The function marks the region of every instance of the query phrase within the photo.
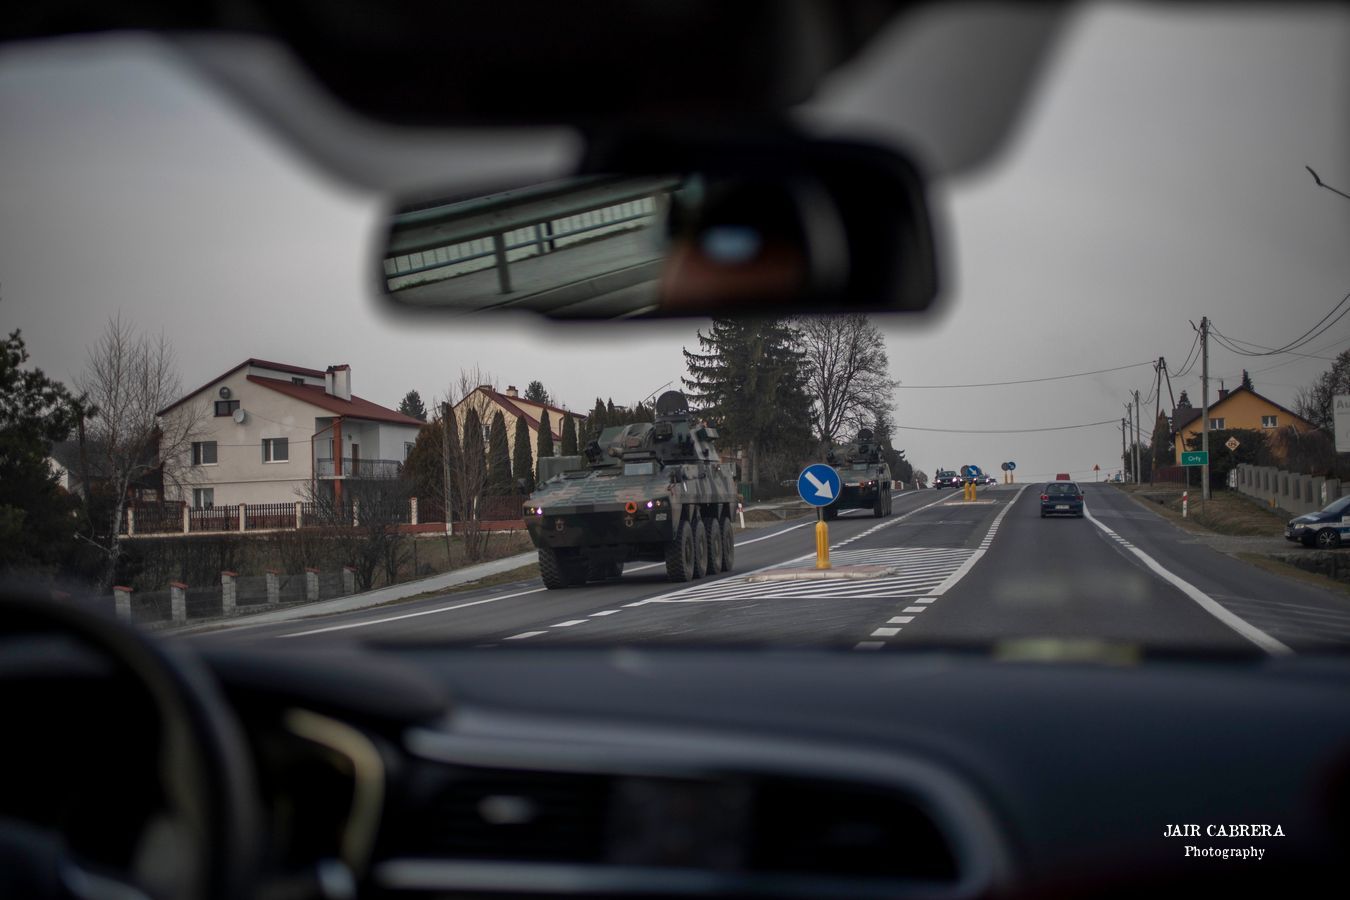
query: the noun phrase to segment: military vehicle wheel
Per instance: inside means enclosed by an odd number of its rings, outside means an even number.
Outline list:
[[[879,491],[873,505],[873,514],[874,518],[879,518],[887,515],[886,504],[886,498],[884,492]]]
[[[721,572],[730,572],[734,570],[735,550],[734,533],[732,521],[729,517],[723,517],[721,521],[722,555]]]
[[[682,521],[672,540],[665,545],[665,558],[668,580],[678,582],[687,582],[693,578],[694,560],[693,531],[688,521]]]
[[[706,520],[707,558],[706,575],[714,575],[723,571],[722,556],[722,548],[721,521],[715,518]]]
[[[573,583],[571,579],[572,569],[564,564],[555,550],[551,548],[541,547],[538,551],[538,561],[541,578],[546,588],[553,590],[567,587]]]
[[[702,518],[695,523],[693,531],[694,553],[694,563],[693,578],[698,579],[707,574],[708,558],[707,531]]]

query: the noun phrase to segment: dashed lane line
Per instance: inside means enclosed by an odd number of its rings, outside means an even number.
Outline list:
[[[941,584],[923,592],[932,596],[913,601],[917,605],[907,606],[901,611],[906,614],[920,613],[929,608],[936,599],[947,592],[965,576],[988,550],[1003,520],[1025,490],[1027,486],[1023,484],[1007,502],[995,517],[988,530],[981,540],[979,548],[971,553]],[[908,623],[913,617],[892,617],[889,622],[897,627],[878,628],[872,632],[871,637],[894,637],[900,633],[903,625]],[[854,650],[876,650],[883,646],[885,642],[866,641],[855,645]]]
[[[510,636],[503,640],[517,640],[529,638],[544,634],[544,631],[529,631]]]

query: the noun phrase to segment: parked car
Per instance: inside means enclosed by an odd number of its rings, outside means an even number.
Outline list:
[[[1042,518],[1052,515],[1065,515],[1082,517],[1084,513],[1084,497],[1080,486],[1071,481],[1056,481],[1045,485],[1040,497]]]
[[[1339,547],[1344,539],[1350,535],[1350,495],[1334,501],[1319,511],[1298,516],[1289,520],[1285,532],[1286,539],[1301,543],[1307,547],[1316,547],[1320,549],[1333,549]]]
[[[959,488],[964,484],[964,480],[958,472],[950,470],[938,470],[934,477],[933,484],[933,488],[938,490],[949,487],[954,488]]]

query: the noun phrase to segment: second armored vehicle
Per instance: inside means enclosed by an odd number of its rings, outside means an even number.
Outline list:
[[[826,462],[836,469],[840,479],[840,495],[836,502],[824,508],[824,518],[835,519],[841,509],[871,509],[875,518],[891,515],[892,474],[870,429],[859,430],[856,440],[842,448],[829,450]]]
[[[557,474],[538,487],[524,508],[527,529],[538,551],[540,571],[546,588],[555,589],[618,576],[631,559],[664,561],[668,579],[681,582],[733,569],[734,543],[731,517],[738,498],[731,467],[722,464],[713,443],[718,433],[691,413],[683,393],[670,390],[657,399],[655,421],[606,430],[586,447],[586,460],[577,459],[575,469]]]

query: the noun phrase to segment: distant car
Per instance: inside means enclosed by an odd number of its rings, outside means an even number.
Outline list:
[[[985,474],[979,482],[986,485],[993,485],[998,483],[998,478],[989,474]]]
[[[964,480],[960,474],[955,471],[949,470],[939,470],[936,474],[933,481],[933,488],[939,490],[946,487],[959,488],[964,484]]]
[[[1040,513],[1042,518],[1052,515],[1065,515],[1082,517],[1084,513],[1084,498],[1081,488],[1073,481],[1056,481],[1045,485],[1040,497],[1041,509]]]
[[[1316,547],[1322,549],[1333,549],[1339,547],[1346,538],[1350,536],[1350,523],[1346,520],[1350,513],[1350,495],[1334,501],[1320,511],[1303,515],[1290,519],[1286,527],[1285,536],[1288,540],[1301,543],[1307,547]]]

